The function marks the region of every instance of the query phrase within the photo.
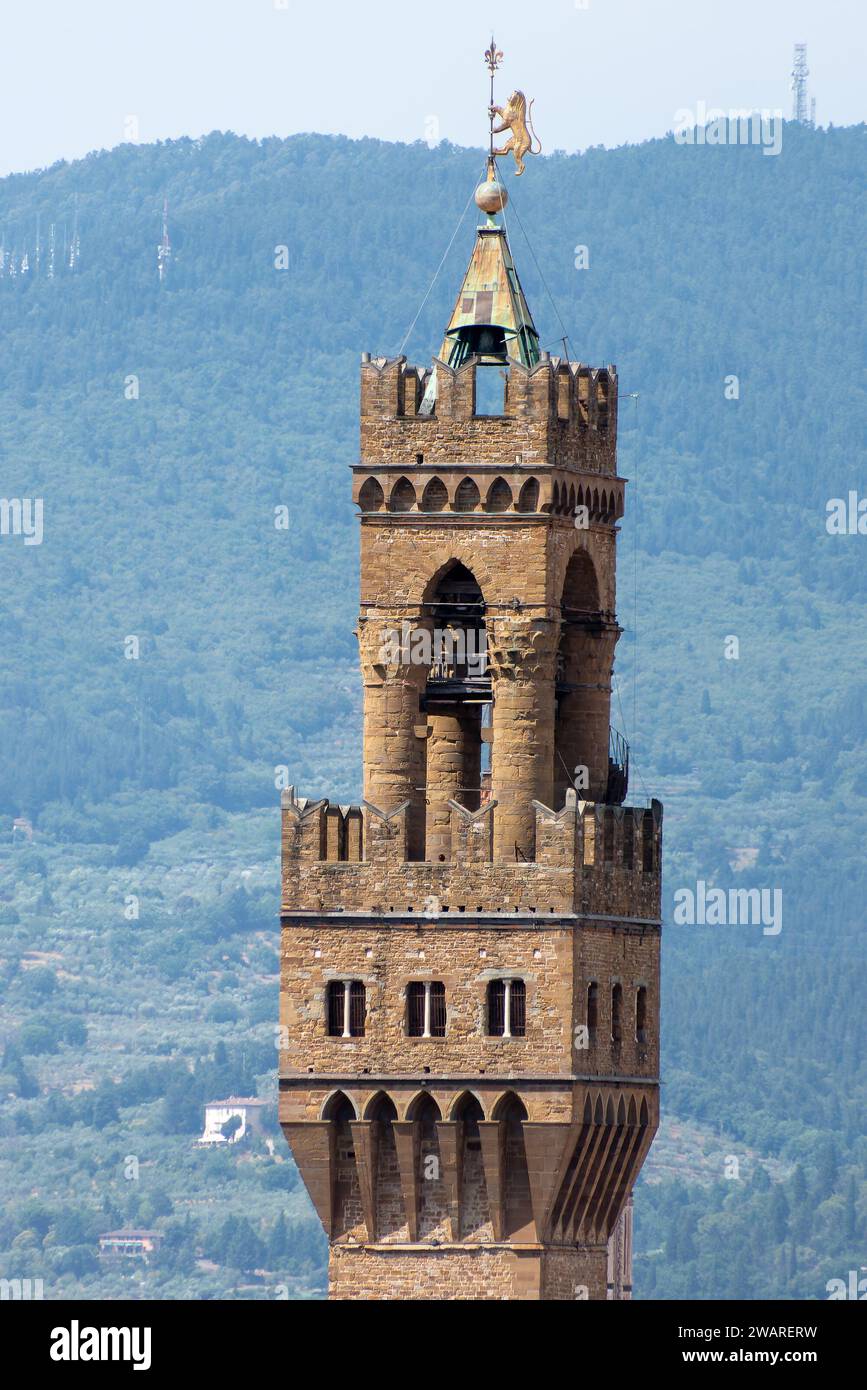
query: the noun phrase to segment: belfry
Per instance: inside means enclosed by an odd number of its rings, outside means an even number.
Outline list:
[[[361,368],[361,440],[352,493],[360,513],[361,587],[358,633],[364,689],[364,801],[348,807],[282,793],[281,1125],[329,1240],[329,1297],[343,1299],[598,1299],[630,1297],[630,1196],[658,1122],[661,805],[626,806],[629,749],[610,727],[611,671],[620,630],[615,614],[615,547],[626,482],[617,476],[617,376],[614,366],[594,368],[543,351],[499,216],[507,201],[492,142],[487,175],[475,198],[485,217],[438,356],[429,369],[364,353]],[[526,102],[517,92],[498,113],[516,138]]]

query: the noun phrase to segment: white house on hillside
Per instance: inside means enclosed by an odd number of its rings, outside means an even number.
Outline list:
[[[196,1144],[201,1145],[221,1145],[227,1143],[236,1143],[244,1139],[249,1133],[262,1131],[261,1111],[269,1102],[255,1098],[230,1097],[223,1100],[217,1100],[204,1104],[204,1132]],[[227,1122],[235,1117],[241,1121],[231,1136],[224,1135],[223,1128]]]

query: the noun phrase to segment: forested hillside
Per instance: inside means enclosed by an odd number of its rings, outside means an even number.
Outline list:
[[[221,1045],[237,1056],[235,1082],[268,1093],[276,988],[276,767],[286,765],[303,794],[360,795],[360,691],[354,635],[357,537],[347,467],[356,457],[358,354],[398,351],[484,165],[480,151],[311,136],[255,142],[217,133],[202,140],[117,150],[0,182],[0,494],[45,501],[42,544],[0,536],[0,952],[4,981],[0,1178],[9,1200],[0,1229],[0,1275],[18,1269],[22,1247],[34,1271],[103,1288],[91,1254],[95,1224],[161,1216],[111,1165],[140,1134],[165,1219],[177,1217],[164,1275],[170,1292],[226,1294],[243,1271],[265,1266],[302,1296],[319,1288],[322,1249],[302,1194],[293,1192],[289,1233],[271,1231],[280,1203],[262,1208],[262,1229],[241,1233],[224,1223],[255,1210],[244,1183],[280,1189],[282,1149],[239,1157],[234,1190],[222,1153],[213,1209],[192,1196],[202,1176],[189,1152],[206,1083],[189,1089]],[[638,1195],[637,1292],[646,1296],[824,1296],[825,1281],[863,1263],[867,1208],[863,910],[867,767],[867,534],[829,535],[826,503],[867,489],[863,455],[863,127],[829,131],[786,125],[782,154],[661,142],[536,160],[511,191],[508,230],[543,345],[558,353],[565,325],[573,356],[594,365],[616,362],[621,382],[620,472],[630,480],[619,555],[620,640],[613,719],[633,746],[632,796],[665,801],[664,1106],[738,1152],[779,1160],[781,1180],[749,1164],[750,1178],[693,1186],[650,1169]],[[673,893],[698,882],[782,891],[782,929],[674,925]],[[405,347],[412,361],[428,361],[437,350],[471,246],[469,210]],[[56,1234],[66,1182],[48,1157],[75,1132],[85,1168],[73,1166],[81,1208],[76,1241]],[[163,198],[168,197],[173,254],[164,284],[156,276]],[[81,250],[73,271],[59,249],[76,224]],[[168,1064],[144,1087],[140,1069],[158,1056]],[[50,277],[46,238],[54,223],[57,253]],[[48,1002],[56,1027],[39,1035]]]

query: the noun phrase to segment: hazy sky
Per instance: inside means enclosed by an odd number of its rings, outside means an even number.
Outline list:
[[[254,136],[316,130],[407,141],[434,137],[480,146],[486,139],[486,77],[482,56],[492,29],[506,56],[498,89],[501,100],[516,86],[535,98],[534,121],[546,150],[638,141],[671,130],[677,109],[707,106],[781,109],[788,117],[793,44],[806,41],[819,124],[862,121],[867,0],[497,0],[374,0],[44,0],[4,5],[0,67],[0,173],[25,170],[120,143],[136,132],[142,142],[228,129]]]

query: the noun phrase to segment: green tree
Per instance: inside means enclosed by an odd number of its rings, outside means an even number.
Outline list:
[[[240,1218],[230,1241],[226,1254],[227,1264],[245,1273],[249,1273],[262,1266],[265,1260],[265,1254],[262,1242],[247,1218]]]

